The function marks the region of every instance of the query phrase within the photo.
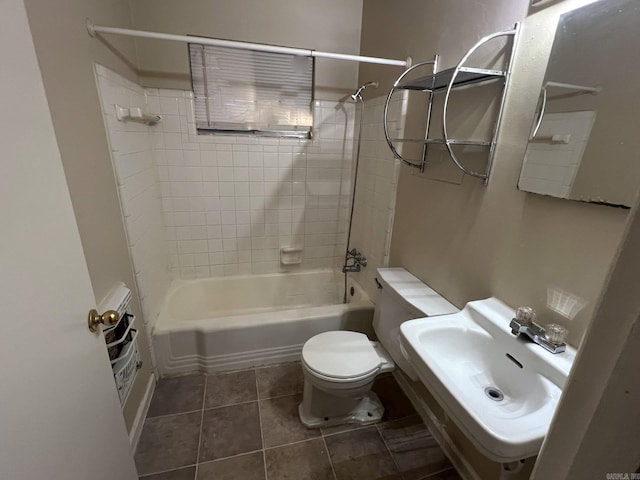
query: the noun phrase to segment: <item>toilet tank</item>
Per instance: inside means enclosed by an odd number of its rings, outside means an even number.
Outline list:
[[[431,316],[455,313],[460,310],[403,268],[379,268],[377,278],[382,287],[378,291],[374,313],[373,326],[379,341],[391,356],[398,367],[413,380],[417,380],[416,372],[401,352],[400,341],[400,325],[407,320]]]

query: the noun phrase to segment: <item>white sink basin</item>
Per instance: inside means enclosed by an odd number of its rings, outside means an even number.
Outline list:
[[[401,325],[401,340],[409,360],[417,370],[420,380],[426,385],[445,411],[483,454],[495,461],[508,462],[537,455],[546,434],[575,356],[575,350],[569,346],[564,353],[554,354],[529,341],[512,335],[508,322],[515,316],[515,311],[495,298],[468,303],[459,313],[407,321]]]

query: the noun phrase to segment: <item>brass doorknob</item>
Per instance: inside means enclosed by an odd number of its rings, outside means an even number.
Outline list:
[[[90,331],[95,332],[99,324],[101,323],[106,326],[112,326],[116,324],[119,320],[119,316],[118,312],[113,310],[109,310],[105,312],[101,315],[95,309],[91,309],[88,315],[88,324]]]

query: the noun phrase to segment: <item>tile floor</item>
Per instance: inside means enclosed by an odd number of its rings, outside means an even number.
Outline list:
[[[379,376],[373,388],[387,408],[382,422],[370,427],[342,426],[319,430],[306,428],[298,421],[297,408],[302,398],[303,378],[299,362],[227,373],[208,375],[197,374],[163,379],[157,385],[142,432],[135,457],[140,478],[147,480],[282,480],[456,480],[460,478],[390,374]]]

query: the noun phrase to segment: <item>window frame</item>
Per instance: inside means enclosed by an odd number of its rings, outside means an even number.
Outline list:
[[[308,57],[311,63],[310,100],[309,108],[310,124],[303,129],[298,130],[299,125],[291,129],[280,129],[282,130],[253,128],[241,129],[213,127],[204,127],[198,126],[197,110],[196,106],[197,98],[194,80],[192,56],[192,47],[197,47],[201,48],[204,54],[208,46],[195,42],[193,43],[187,43],[187,51],[189,63],[189,69],[191,88],[194,100],[194,117],[196,124],[196,131],[198,135],[248,135],[269,137],[303,139],[312,139],[313,135],[315,106],[315,77],[316,61],[315,57]],[[205,61],[203,57],[203,87],[207,98],[209,97],[207,91],[208,86]],[[231,50],[247,50],[259,53],[266,53],[248,48],[244,49],[231,47],[213,47],[216,48],[223,48]],[[209,102],[205,99],[205,105],[207,112],[207,123],[211,124],[211,118],[209,112],[210,107]],[[284,55],[292,58],[298,55],[282,53],[266,52],[273,55]]]

